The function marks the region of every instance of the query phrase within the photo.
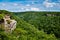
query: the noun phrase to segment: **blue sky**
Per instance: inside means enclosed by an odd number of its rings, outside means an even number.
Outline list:
[[[16,12],[27,11],[59,11],[60,13],[60,0],[0,0],[0,10],[7,10],[12,12]]]

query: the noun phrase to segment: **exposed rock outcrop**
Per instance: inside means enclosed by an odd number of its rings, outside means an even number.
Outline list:
[[[12,32],[16,27],[16,23],[18,23],[14,20],[11,20],[11,19],[7,21],[4,17],[4,26],[5,32]]]
[[[5,24],[5,31],[12,32],[16,27],[16,23],[18,23],[14,20],[9,20],[11,21],[9,25],[6,20],[4,24]]]

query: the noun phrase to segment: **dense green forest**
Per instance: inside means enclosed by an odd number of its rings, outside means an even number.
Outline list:
[[[3,29],[1,27],[0,30],[0,40],[60,40],[60,12],[32,12],[34,11],[28,12],[11,12],[4,10],[0,10],[0,21],[6,12],[7,13],[11,15],[11,19],[15,19],[17,22],[17,27],[16,25],[17,28],[11,33],[5,33]]]

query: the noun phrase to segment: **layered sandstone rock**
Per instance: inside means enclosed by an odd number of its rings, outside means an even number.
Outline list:
[[[11,22],[9,24],[8,22],[5,18],[4,20],[4,24],[6,33],[7,32],[12,32],[16,27],[16,23],[18,23],[14,20],[10,20],[12,19],[8,20]]]

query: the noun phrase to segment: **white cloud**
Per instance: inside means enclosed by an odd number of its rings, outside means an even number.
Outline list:
[[[25,11],[29,11],[31,9],[26,8]]]
[[[48,1],[50,0],[46,0],[44,1]]]
[[[40,11],[40,9],[35,7],[31,7],[27,8],[25,5],[25,7],[21,7],[21,10],[28,11]]]
[[[39,11],[41,9],[32,7],[31,10],[32,11]]]
[[[60,8],[60,3],[56,3],[56,7]]]
[[[16,6],[19,4],[15,3],[12,5]]]
[[[24,8],[21,8],[21,10],[24,10]]]
[[[30,6],[30,4],[25,5],[28,6]]]
[[[44,6],[48,8],[51,7],[53,7],[57,4],[53,2],[51,3],[47,1],[49,0],[45,0],[43,3]]]
[[[0,3],[0,5],[5,6],[7,5],[4,3]]]
[[[60,7],[60,3],[53,2],[49,2],[49,0],[45,0],[43,3],[44,6],[48,8],[53,7]]]

